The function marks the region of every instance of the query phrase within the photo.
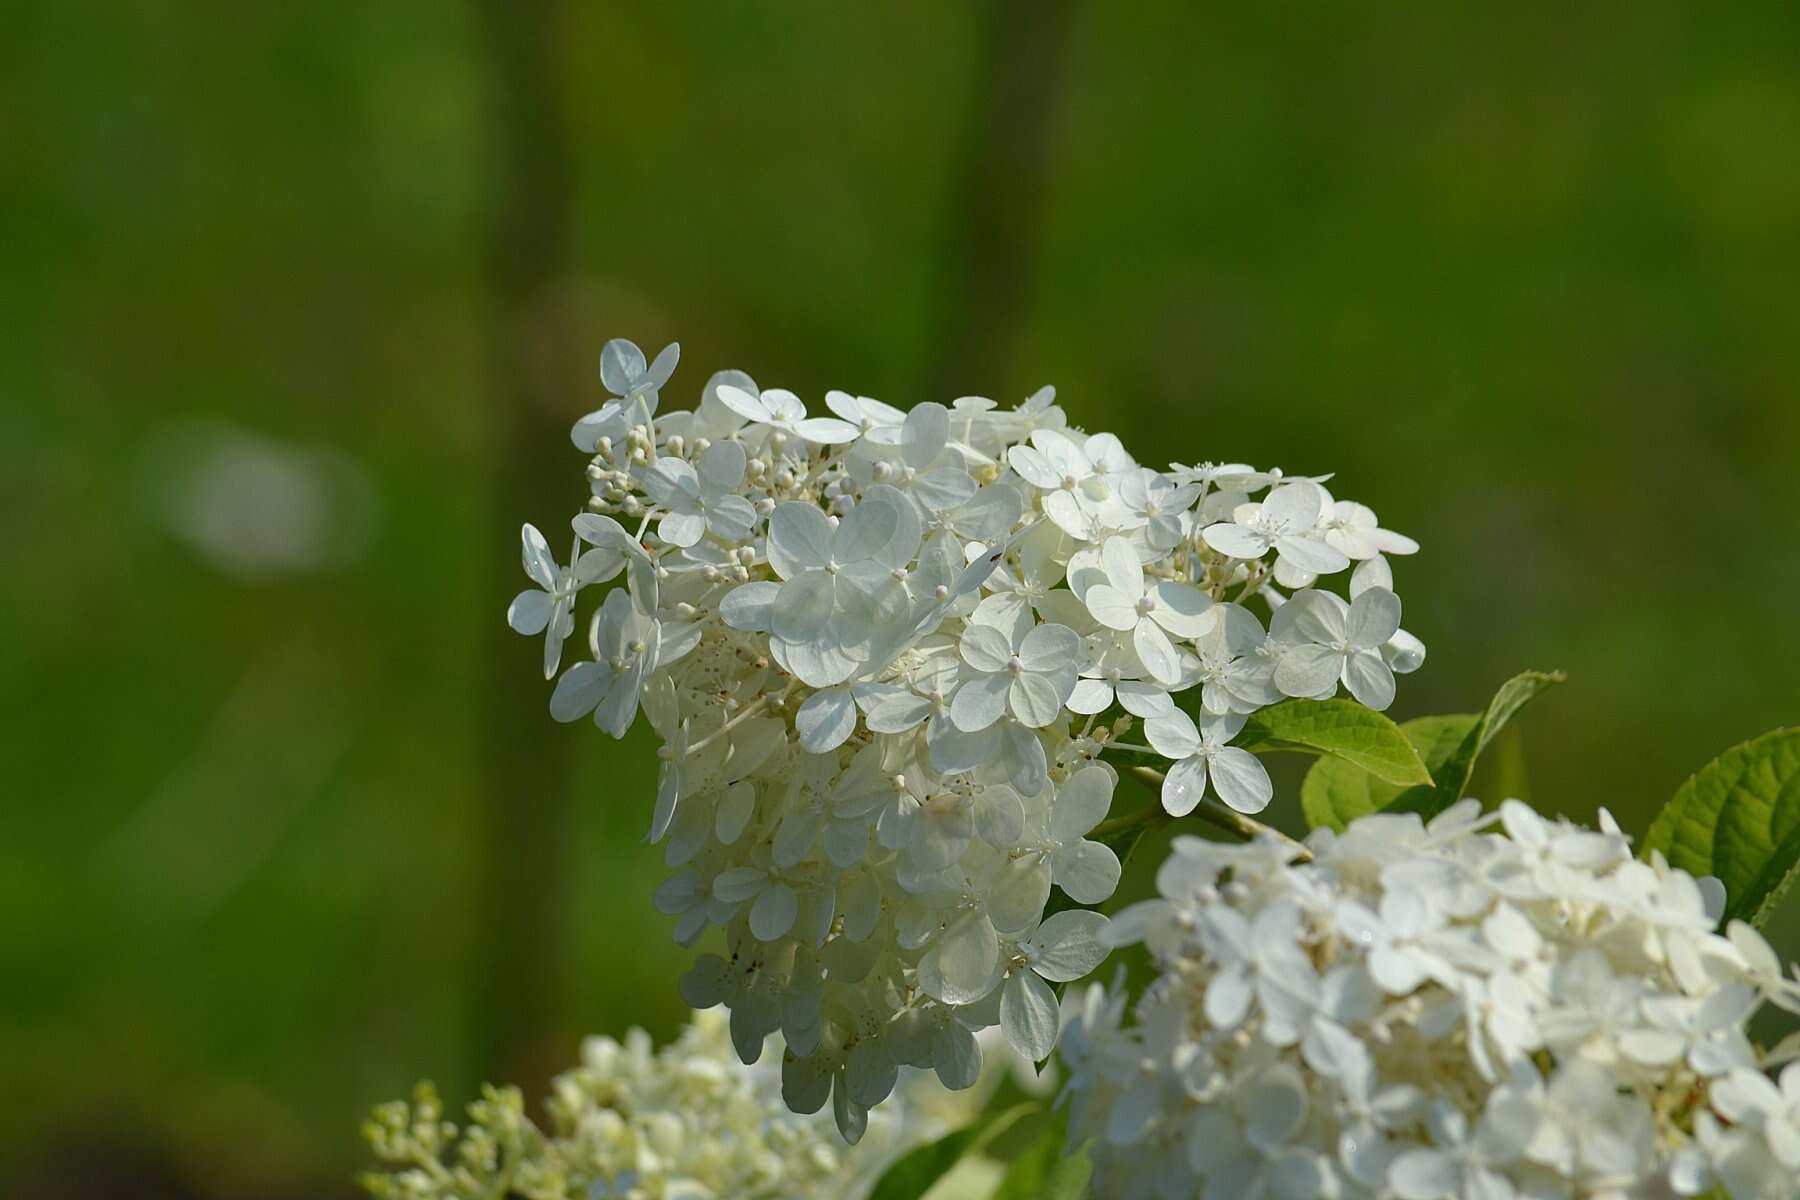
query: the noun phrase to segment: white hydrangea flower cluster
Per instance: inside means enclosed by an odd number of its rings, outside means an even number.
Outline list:
[[[1178,816],[1212,793],[1245,813],[1268,803],[1270,782],[1258,759],[1229,743],[1251,713],[1286,696],[1329,697],[1342,685],[1362,703],[1383,708],[1425,648],[1402,629],[1387,556],[1418,549],[1360,504],[1333,499],[1320,480],[1213,464],[1160,471],[1138,465],[1115,436],[1074,430],[1047,388],[1011,410],[974,396],[902,411],[865,397],[828,393],[829,417],[811,416],[793,392],[762,388],[739,370],[713,375],[693,412],[658,409],[679,352],[672,345],[650,361],[632,344],[614,340],[602,352],[602,379],[615,398],[574,426],[592,490],[563,566],[535,527],[524,527],[524,566],[533,583],[508,612],[515,630],[545,636],[545,677],[556,677],[582,589],[622,576],[588,621],[588,658],[560,673],[550,703],[552,716],[623,735],[641,709],[664,744],[650,835],[678,871],[656,895],[683,945],[723,926],[728,952],[702,957],[682,985],[692,1006],[729,1005],[733,1037],[748,1062],[776,1029],[787,1037],[787,1100],[802,1113],[831,1103],[843,1134],[854,1141],[904,1064],[933,1068],[948,1088],[968,1087],[980,1069],[975,1032],[999,1023],[1013,1047],[1037,1061],[1054,1048],[1058,984],[1087,974],[1102,960],[1104,917],[1081,908],[1045,914],[1053,885],[1077,906],[1106,901],[1120,877],[1117,857],[1091,834],[1108,813],[1117,777],[1105,750],[1172,759],[1162,800]],[[1319,586],[1353,567],[1344,599]],[[1141,719],[1148,745],[1120,740]],[[1198,720],[1174,701],[1192,690]]]
[[[1763,937],[1741,922],[1715,933],[1725,896],[1716,883],[1673,869],[1658,855],[1640,862],[1606,812],[1597,831],[1543,818],[1514,800],[1489,815],[1468,799],[1425,823],[1416,814],[1364,816],[1338,836],[1319,830],[1309,838],[1310,862],[1272,839],[1232,846],[1181,837],[1157,876],[1161,897],[1124,910],[1107,929],[1110,944],[1144,943],[1160,969],[1126,1025],[1124,995],[1094,985],[1070,999],[1061,1051],[1070,1071],[1071,1143],[1093,1135],[1099,1194],[1132,1197],[1455,1200],[1693,1196],[1722,1185],[1735,1200],[1793,1195],[1800,1158],[1800,1067],[1789,1066],[1776,1085],[1744,1027],[1763,1001],[1800,1013],[1800,978],[1786,978]]]
[[[528,1119],[517,1088],[490,1088],[470,1108],[466,1127],[446,1122],[442,1104],[430,1084],[420,1084],[412,1101],[381,1105],[364,1130],[384,1169],[364,1175],[363,1186],[378,1200],[473,1200],[504,1195],[536,1200],[697,1200],[713,1197],[777,1200],[851,1200],[867,1194],[882,1171],[898,1155],[969,1121],[980,1107],[979,1089],[952,1097],[918,1074],[902,1082],[897,1103],[870,1119],[868,1136],[856,1147],[845,1147],[827,1118],[791,1114],[782,1100],[779,1069],[738,1063],[722,1014],[698,1013],[676,1041],[656,1051],[644,1030],[632,1029],[624,1041],[598,1036],[584,1042],[580,1064],[557,1077],[545,1102],[547,1132]],[[780,1057],[779,1038],[770,1047]]]

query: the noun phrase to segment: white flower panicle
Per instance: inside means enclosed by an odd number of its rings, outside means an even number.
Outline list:
[[[1181,837],[1157,876],[1161,897],[1120,912],[1104,935],[1110,945],[1143,942],[1161,971],[1125,1022],[1125,997],[1094,984],[1070,998],[1061,1051],[1070,1072],[1071,1144],[1091,1136],[1100,1195],[1128,1197],[1455,1200],[1693,1196],[1721,1186],[1735,1200],[1793,1195],[1800,1158],[1800,1065],[1772,1081],[1744,1026],[1764,1001],[1800,1013],[1800,978],[1786,978],[1762,936],[1738,921],[1717,933],[1723,889],[1668,866],[1659,854],[1641,862],[1604,811],[1597,831],[1543,818],[1514,800],[1489,815],[1468,799],[1425,823],[1416,815],[1373,815],[1309,838],[1310,863],[1273,839],[1231,846]]]
[[[903,1083],[895,1107],[871,1120],[868,1135],[857,1147],[845,1147],[827,1118],[791,1114],[782,1101],[779,1070],[739,1064],[722,1016],[700,1012],[676,1041],[656,1051],[644,1031],[633,1029],[622,1043],[606,1036],[586,1040],[580,1064],[557,1077],[545,1102],[546,1128],[530,1121],[517,1088],[490,1088],[470,1107],[467,1125],[448,1123],[434,1087],[421,1083],[411,1101],[380,1105],[364,1129],[383,1170],[366,1173],[362,1185],[378,1200],[475,1200],[503,1195],[536,1200],[696,1200],[736,1196],[748,1200],[851,1200],[866,1195],[884,1167],[903,1151],[967,1122],[980,1106],[973,1091],[953,1099],[921,1078]]]
[[[736,1047],[751,1062],[774,1031],[786,1036],[785,1095],[803,1113],[831,1104],[840,1129],[853,1141],[904,1065],[932,1068],[949,1088],[967,1087],[980,1070],[976,1032],[998,1024],[1014,1048],[1041,1059],[1055,1042],[1055,985],[1084,976],[1103,958],[1105,917],[1050,904],[1053,887],[1078,906],[1107,900],[1120,877],[1116,855],[1090,833],[1107,816],[1117,776],[1103,752],[1161,755],[1172,761],[1163,803],[1184,814],[1210,794],[1248,813],[1268,802],[1269,781],[1258,760],[1229,742],[1252,713],[1287,696],[1330,697],[1341,683],[1361,702],[1384,707],[1425,649],[1402,630],[1387,557],[1418,548],[1315,480],[1212,464],[1161,471],[1138,465],[1115,436],[1075,430],[1047,388],[1010,410],[975,397],[903,410],[837,391],[825,397],[831,416],[811,416],[797,396],[728,370],[711,377],[694,411],[661,411],[659,399],[679,356],[672,345],[653,360],[618,340],[602,352],[602,379],[616,397],[573,428],[592,490],[565,567],[534,527],[524,528],[524,563],[532,584],[508,613],[515,630],[544,637],[546,674],[556,676],[584,589],[622,578],[586,620],[588,658],[560,672],[549,706],[558,721],[587,717],[616,738],[642,713],[664,742],[650,833],[676,871],[655,897],[684,945],[719,925],[728,949],[701,957],[681,987],[693,1006],[728,1005]],[[1321,585],[1356,564],[1341,599]],[[1149,744],[1120,739],[1140,719]]]

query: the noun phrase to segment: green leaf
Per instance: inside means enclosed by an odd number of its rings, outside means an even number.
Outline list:
[[[1773,731],[1726,751],[1690,778],[1657,816],[1643,842],[1642,854],[1660,850],[1671,864],[1697,876],[1712,875],[1720,879],[1727,892],[1726,917],[1763,924],[1800,871],[1800,727]]]
[[[1248,749],[1303,750],[1336,756],[1389,783],[1403,786],[1431,783],[1431,777],[1415,749],[1393,720],[1354,701],[1336,699],[1323,701],[1291,699],[1258,711],[1247,723],[1234,743]]]
[[[1027,1148],[1012,1160],[991,1200],[1080,1200],[1085,1197],[1093,1166],[1084,1145],[1071,1153],[1065,1153],[1066,1125],[1059,1120],[1044,1132]]]
[[[1482,713],[1422,717],[1398,726],[1429,772],[1430,783],[1407,787],[1396,786],[1341,758],[1323,758],[1310,769],[1302,785],[1302,810],[1311,827],[1327,826],[1339,830],[1357,817],[1380,811],[1416,812],[1429,819],[1463,797],[1480,755],[1509,719],[1532,698],[1566,677],[1561,673],[1527,671],[1505,682]]]
[[[1030,1102],[979,1116],[971,1124],[909,1151],[888,1167],[870,1194],[870,1200],[917,1200],[966,1156],[980,1151],[1019,1120],[1040,1108],[1036,1102]]]
[[[1301,807],[1310,828],[1327,827],[1340,831],[1355,818],[1384,810],[1428,811],[1435,802],[1438,791],[1432,784],[1403,788],[1383,781],[1344,759],[1325,757],[1313,764],[1302,782]],[[1399,726],[1434,776],[1441,772],[1480,719],[1475,713],[1416,718]]]
[[[1565,681],[1566,675],[1559,671],[1548,672],[1526,671],[1508,680],[1499,688],[1473,729],[1457,750],[1433,776],[1441,796],[1446,797],[1439,809],[1460,800],[1473,774],[1477,758],[1505,725],[1523,706],[1550,687]]]

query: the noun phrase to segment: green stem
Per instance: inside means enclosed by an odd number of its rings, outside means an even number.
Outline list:
[[[1247,841],[1266,835],[1276,838],[1287,848],[1296,860],[1306,862],[1312,859],[1311,851],[1302,843],[1285,834],[1246,815],[1224,806],[1204,801],[1190,815],[1240,840]],[[1093,836],[1102,836],[1127,830],[1141,824],[1157,828],[1175,819],[1158,805],[1152,805],[1137,813],[1103,822],[1093,830]],[[1127,769],[1128,773],[1159,793],[1164,780],[1164,774],[1150,767],[1136,766]]]

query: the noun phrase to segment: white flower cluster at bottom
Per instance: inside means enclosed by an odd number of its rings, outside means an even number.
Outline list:
[[[543,1132],[525,1116],[522,1097],[516,1088],[487,1088],[483,1099],[471,1105],[466,1128],[448,1123],[432,1085],[421,1083],[411,1104],[396,1101],[379,1107],[364,1132],[387,1169],[364,1176],[363,1186],[379,1200],[468,1200],[505,1195],[537,1200],[711,1200],[728,1197],[750,1200],[855,1200],[868,1192],[885,1167],[904,1151],[969,1122],[993,1088],[980,1086],[951,1094],[917,1073],[903,1078],[894,1103],[871,1115],[863,1140],[845,1147],[829,1115],[794,1115],[781,1100],[780,1038],[775,1037],[760,1066],[744,1066],[734,1051],[723,1012],[698,1012],[679,1039],[656,1052],[647,1033],[633,1028],[622,1043],[606,1036],[587,1039],[579,1065],[557,1077],[545,1105],[551,1127]]]
[[[1789,1066],[1776,1084],[1765,1073],[1776,1056],[1758,1053],[1743,1030],[1762,1001],[1800,1012],[1800,980],[1786,978],[1764,939],[1741,922],[1715,933],[1724,893],[1661,860],[1639,861],[1605,812],[1598,831],[1544,819],[1515,801],[1490,816],[1467,800],[1424,824],[1415,814],[1362,817],[1341,834],[1314,833],[1307,863],[1273,840],[1235,847],[1182,837],[1158,873],[1160,897],[1121,912],[1107,931],[1113,944],[1143,941],[1161,970],[1125,1025],[1125,997],[1095,985],[1070,996],[1061,1052],[1070,1071],[1071,1143],[1092,1137],[1098,1195],[1232,1200],[1374,1197],[1408,1200],[1694,1196],[1719,1187],[1736,1200],[1795,1196],[1800,1160],[1800,1066]]]

